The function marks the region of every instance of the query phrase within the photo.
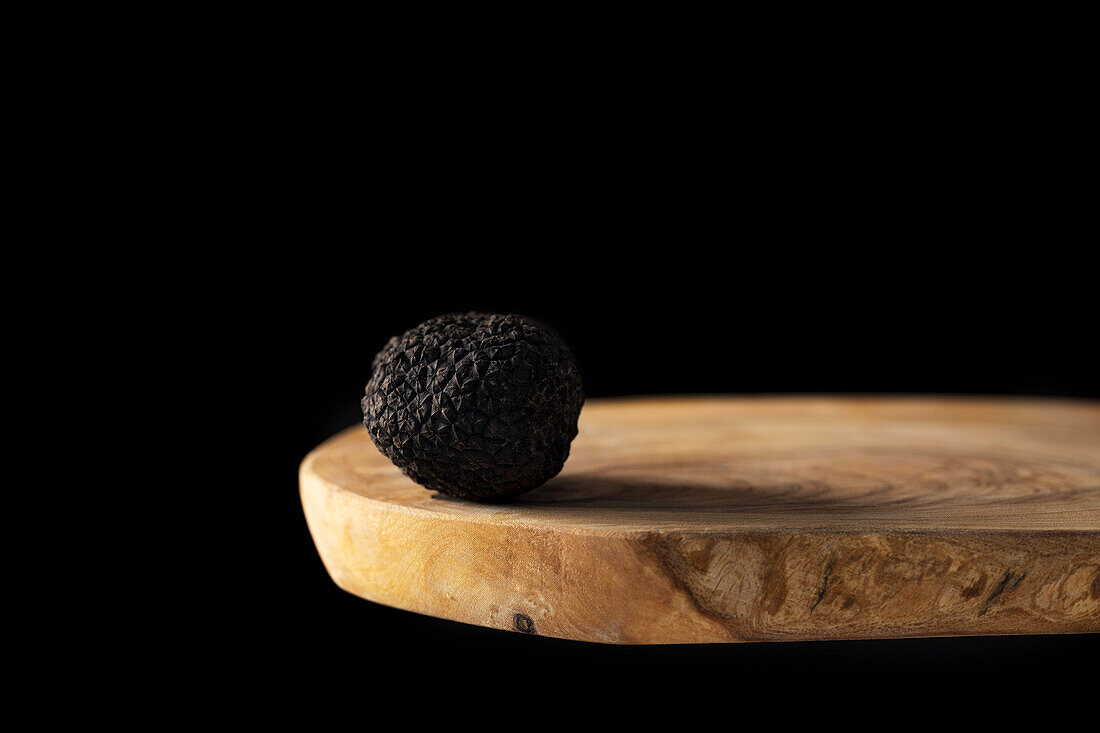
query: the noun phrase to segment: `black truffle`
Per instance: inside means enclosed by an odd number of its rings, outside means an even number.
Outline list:
[[[362,405],[366,427],[375,445],[413,480],[431,490],[474,501],[500,501],[541,485],[560,472],[567,458],[584,398],[574,356],[557,333],[537,321],[518,315],[471,313],[435,317],[393,339],[375,357]]]

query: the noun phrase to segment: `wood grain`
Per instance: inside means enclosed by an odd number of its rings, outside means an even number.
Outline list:
[[[428,492],[409,480],[375,449],[361,426],[350,428],[318,447],[300,466],[301,494],[306,518],[324,564],[339,587],[373,601],[438,617],[527,633],[608,643],[682,643],[1100,631],[1100,404],[1061,401],[941,399],[712,398],[589,401],[563,474],[510,505],[479,505]]]

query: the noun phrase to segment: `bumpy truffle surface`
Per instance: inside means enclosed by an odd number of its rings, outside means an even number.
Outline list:
[[[559,473],[567,459],[584,398],[574,356],[559,335],[538,321],[516,315],[470,313],[433,318],[393,339],[374,359],[372,375],[362,402],[364,423],[375,445],[413,480],[429,489],[475,501],[501,501],[538,486]]]

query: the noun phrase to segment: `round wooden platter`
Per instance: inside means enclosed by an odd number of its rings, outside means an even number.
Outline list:
[[[585,405],[570,457],[561,475],[510,504],[484,506],[428,492],[408,479],[375,449],[362,426],[351,427],[318,447],[301,463],[300,484],[306,518],[324,564],[339,587],[366,599],[433,616],[527,633],[607,643],[682,643],[1100,631],[1100,404],[1030,399],[712,398],[592,400]]]

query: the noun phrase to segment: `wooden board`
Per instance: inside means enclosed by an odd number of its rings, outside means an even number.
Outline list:
[[[1100,631],[1100,404],[1037,400],[762,398],[647,398],[588,402],[581,416],[580,431],[562,475],[508,505],[482,505],[446,498],[415,485],[374,448],[362,426],[350,428],[318,447],[301,465],[300,484],[306,519],[325,565],[339,587],[367,599],[424,614],[502,629],[581,640],[616,643],[681,643]]]

